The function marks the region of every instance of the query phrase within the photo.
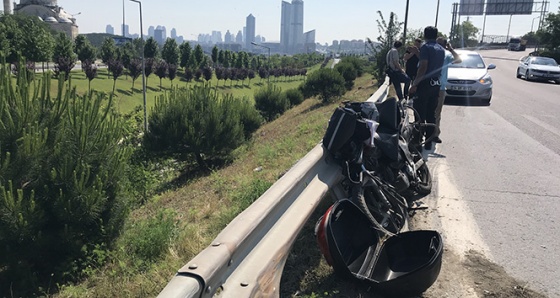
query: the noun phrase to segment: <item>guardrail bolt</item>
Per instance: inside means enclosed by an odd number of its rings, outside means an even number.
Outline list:
[[[191,266],[190,264],[188,268],[191,269],[196,269],[199,267],[195,264],[191,264]]]
[[[246,287],[250,284],[246,282],[242,282],[239,284],[243,287]]]
[[[209,286],[206,288],[206,292],[209,293],[211,292],[212,288],[213,287]]]
[[[216,242],[211,245],[215,247],[222,245],[221,244],[220,242]]]

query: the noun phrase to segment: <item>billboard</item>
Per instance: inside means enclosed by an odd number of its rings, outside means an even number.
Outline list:
[[[484,10],[484,0],[461,0],[460,3],[459,11],[459,15],[465,16],[476,15],[482,15]]]
[[[532,0],[487,0],[486,11],[486,15],[531,15],[533,11],[533,7],[534,1]]]

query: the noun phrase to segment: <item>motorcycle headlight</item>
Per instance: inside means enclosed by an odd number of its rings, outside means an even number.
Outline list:
[[[491,84],[492,82],[492,80],[490,76],[485,76],[480,79],[479,80],[480,83],[486,85]]]

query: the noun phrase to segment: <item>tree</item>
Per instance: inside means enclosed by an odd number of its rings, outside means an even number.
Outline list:
[[[9,283],[3,277],[0,283],[0,292],[19,297],[26,297],[48,292],[48,284],[62,284],[70,276],[79,276],[84,269],[81,261],[91,256],[94,248],[111,244],[124,224],[128,202],[123,186],[127,178],[124,169],[130,153],[121,143],[124,131],[120,117],[111,112],[111,101],[101,93],[91,93],[80,96],[71,88],[67,88],[59,82],[58,93],[51,96],[48,73],[43,75],[42,83],[34,87],[20,77],[17,85],[10,79],[5,67],[0,70],[0,90],[6,91],[0,98],[0,107],[10,106],[0,110],[0,179],[0,259],[1,277],[9,276]]]
[[[180,66],[184,68],[187,67],[188,64],[190,60],[192,51],[192,47],[190,46],[189,42],[183,42],[180,47],[180,55],[181,57]]]
[[[96,55],[96,50],[87,39],[86,40],[83,44],[78,50],[77,54],[78,58],[82,63],[82,71],[84,68],[84,63],[88,61],[92,62],[95,61]]]
[[[203,75],[205,80],[208,82],[211,80],[213,75],[212,68],[208,67],[210,66],[205,66],[202,70]]]
[[[44,23],[39,21],[36,17],[32,17],[21,14],[15,15],[5,15],[0,18],[0,49],[9,63],[18,63],[20,54],[24,56],[27,61],[39,62],[48,61],[52,58],[54,42],[54,38]]]
[[[21,54],[28,59],[26,60],[35,62],[42,61],[48,61],[51,57],[54,45],[54,38],[44,23],[39,21],[37,18],[25,16],[18,16],[20,30],[23,31],[22,38],[19,42]]]
[[[91,92],[91,81],[97,77],[97,66],[88,60],[84,60],[86,61],[82,61],[82,68],[84,71],[88,80],[88,93]]]
[[[228,159],[233,150],[243,144],[258,127],[262,121],[250,100],[234,98],[230,95],[221,96],[208,85],[191,88],[182,88],[168,94],[162,95],[157,99],[149,119],[150,130],[145,134],[144,141],[145,148],[149,150],[171,154],[180,154],[186,159],[193,156],[201,168],[208,168],[207,161],[217,159],[221,160]]]
[[[452,42],[454,45],[462,47],[467,46],[476,46],[478,43],[478,35],[479,29],[473,25],[473,24],[470,20],[466,20],[456,27],[456,38]]]
[[[396,41],[401,30],[402,23],[398,22],[397,16],[392,12],[390,13],[389,22],[386,21],[381,11],[376,11],[379,15],[379,19],[377,20],[377,24],[379,35],[377,39],[380,45],[374,45],[372,41],[369,38],[367,39],[370,49],[375,57],[376,65],[374,77],[379,84],[383,83],[385,76],[385,71],[387,67],[386,62],[386,55],[393,45],[394,41]]]
[[[144,67],[145,65],[144,71],[146,79],[146,85],[148,85],[148,80],[149,76],[153,73],[154,69],[155,59],[153,58],[146,58],[144,62]]]
[[[188,67],[185,68],[185,73],[184,77],[187,82],[187,83],[192,81],[194,76],[192,69],[191,69]]]
[[[160,81],[160,90],[162,87],[162,79],[168,76],[168,65],[165,60],[157,60],[159,61],[155,62],[154,70],[155,74],[159,77]]]
[[[560,50],[560,13],[549,13],[543,22],[542,26],[536,34],[540,41],[540,42],[548,51],[552,52]]]
[[[145,58],[155,58],[158,56],[159,52],[159,47],[156,41],[153,37],[149,37],[146,42],[145,46],[144,47],[144,52]]]
[[[168,76],[171,82],[171,86],[173,86],[173,81],[176,77],[177,73],[177,65],[175,64],[169,64],[168,67]]]
[[[202,63],[204,59],[204,53],[202,48],[200,44],[197,44],[194,50],[194,53],[193,53],[195,65],[192,65],[197,68],[199,68]]]
[[[67,58],[68,58],[72,60],[75,60],[76,56],[73,50],[73,45],[72,41],[65,33],[61,32],[59,32],[56,38],[55,45],[53,53],[53,61],[58,61],[60,57]]]
[[[339,63],[335,66],[335,70],[339,72],[343,77],[345,80],[345,86],[347,90],[351,90],[354,85],[354,81],[357,77],[357,71],[352,63],[342,61],[344,62]]]
[[[218,46],[214,46],[212,50],[212,54],[211,56],[214,67],[216,66],[218,61],[219,51],[217,47]]]
[[[117,59],[117,52],[115,43],[113,39],[111,38],[106,38],[103,42],[101,47],[100,54],[102,61],[106,64],[111,60]]]
[[[164,59],[167,64],[172,64],[177,65],[179,61],[179,49],[177,44],[175,40],[170,38],[168,38],[163,46],[162,55],[163,61]]]
[[[310,74],[302,87],[302,92],[306,98],[317,95],[319,95],[324,103],[330,102],[332,99],[343,95],[346,91],[344,78],[340,73],[333,69],[326,68],[322,68]]]
[[[80,50],[85,46],[85,44],[90,41],[85,37],[86,36],[81,34],[77,36],[74,41],[74,53],[79,56],[79,54]]]
[[[132,79],[132,90],[134,90],[134,87],[135,81],[142,73],[142,64],[141,60],[137,58],[133,58],[130,62],[127,68]]]
[[[118,78],[122,75],[124,68],[123,63],[119,60],[113,59],[108,61],[108,68],[112,75],[114,81],[113,88],[113,94],[114,94],[116,86],[116,82]]]

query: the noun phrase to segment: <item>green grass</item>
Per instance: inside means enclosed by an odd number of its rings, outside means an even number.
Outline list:
[[[303,82],[304,78],[300,76],[289,78],[284,77],[278,78],[271,77],[269,80],[259,78],[258,76],[250,81],[247,79],[243,82],[239,81],[221,80],[219,83],[215,75],[208,83],[219,92],[225,94],[231,94],[235,97],[244,97],[253,98],[254,92],[260,88],[265,86],[269,81],[284,90],[296,88]],[[130,76],[124,75],[117,79],[115,87],[115,103],[119,112],[124,114],[133,110],[136,106],[143,106],[142,81],[141,76],[136,79],[133,87],[133,82]],[[173,82],[166,78],[161,81],[161,88],[160,85],[160,79],[155,74],[151,74],[147,79],[146,94],[146,103],[148,112],[155,102],[155,98],[164,92],[169,90],[173,87],[186,87],[204,84],[205,80],[187,82],[182,79],[183,69],[178,69],[178,76]],[[91,90],[111,94],[113,87],[113,79],[105,68],[99,68],[97,77],[91,81]],[[71,75],[71,84],[76,87],[78,93],[82,94],[87,92],[89,83],[85,73],[80,70],[74,70]],[[57,79],[51,81],[52,85],[51,88],[52,94],[56,94],[56,89],[58,85]],[[308,69],[308,73],[319,69],[319,64]]]

